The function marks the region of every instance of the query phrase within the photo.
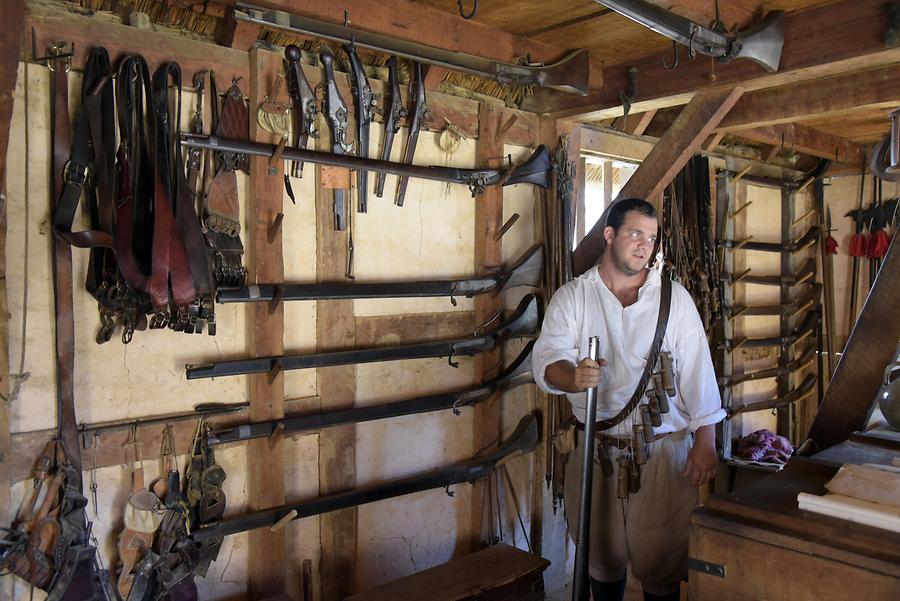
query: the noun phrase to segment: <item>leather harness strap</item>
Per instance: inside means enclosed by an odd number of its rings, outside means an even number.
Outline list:
[[[152,214],[152,197],[149,193],[152,166],[148,152],[143,109],[150,99],[150,79],[148,67],[144,59],[136,54],[123,58],[119,66],[117,78],[117,112],[120,136],[120,144],[117,154],[118,192],[115,215],[115,248],[120,271],[130,285],[145,293],[149,293],[149,283],[152,266],[151,241],[148,228]]]
[[[57,371],[57,408],[58,438],[62,441],[77,481],[74,485],[81,491],[81,458],[74,404],[74,328],[72,256],[70,244],[64,239],[55,236],[52,240],[55,313],[55,340]],[[71,134],[68,107],[68,58],[54,58],[48,63],[52,68],[51,91],[52,98],[53,156],[51,170],[51,198],[55,200],[55,211],[65,200],[64,194],[72,182],[67,164],[71,150],[70,143]]]
[[[178,87],[176,117],[180,114],[180,69],[173,63],[165,63],[154,74],[152,84],[152,96],[154,127],[153,145],[156,164],[154,187],[153,271],[150,282],[149,293],[157,316],[151,327],[163,327],[172,319],[177,319],[179,314],[187,315],[187,309],[196,300],[196,293],[190,273],[186,251],[178,236],[173,203],[177,193],[177,180],[174,173],[175,165],[173,147],[174,138],[170,126],[168,91],[168,82],[170,74]],[[171,280],[171,299],[175,310],[170,312],[169,299],[169,284]]]
[[[672,282],[668,277],[662,276],[661,281],[661,286],[659,312],[654,338],[649,351],[645,368],[632,396],[623,409],[612,418],[596,422],[596,432],[610,429],[622,422],[627,416],[631,414],[640,402],[648,385],[657,356],[660,350],[667,326],[671,303]]]

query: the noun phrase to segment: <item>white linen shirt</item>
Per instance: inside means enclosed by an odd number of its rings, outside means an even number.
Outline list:
[[[597,421],[613,417],[628,403],[644,369],[658,319],[661,279],[658,271],[650,270],[646,281],[639,290],[637,302],[625,308],[603,282],[594,266],[584,274],[561,287],[553,296],[547,309],[533,353],[533,370],[535,381],[542,390],[554,394],[566,394],[578,421],[584,424],[586,407],[586,393],[566,393],[552,386],[545,378],[546,367],[564,359],[574,364],[588,356],[589,337],[596,336],[600,338],[599,357],[607,360],[598,391]],[[662,425],[653,429],[656,434],[679,431],[689,427],[692,432],[703,426],[717,423],[725,417],[708,346],[702,323],[691,296],[683,286],[673,281],[670,313],[661,349],[671,353],[676,385],[676,396],[669,397],[670,411],[662,415]],[[632,423],[640,424],[640,412],[636,410],[608,434],[630,436]]]

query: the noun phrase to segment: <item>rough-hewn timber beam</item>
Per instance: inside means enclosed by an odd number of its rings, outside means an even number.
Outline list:
[[[536,41],[520,36],[493,29],[477,22],[460,19],[457,15],[437,10],[406,0],[345,0],[340,3],[323,2],[319,0],[251,0],[254,5],[335,23],[343,23],[345,10],[353,27],[394,37],[404,40],[438,47],[446,50],[462,52],[514,64],[520,57],[529,56],[535,61],[552,62],[562,57],[569,49]],[[591,89],[599,89],[603,86],[601,64],[592,61],[589,83]]]
[[[627,82],[626,71],[632,66],[638,68],[638,97],[630,109],[635,113],[683,104],[697,91],[715,87],[739,85],[749,91],[794,83],[799,80],[821,78],[900,62],[900,47],[889,49],[884,46],[884,33],[887,26],[887,5],[879,0],[842,0],[789,13],[786,20],[784,51],[778,72],[770,74],[751,61],[739,60],[726,65],[715,64],[705,57],[682,62],[678,68],[668,72],[662,65],[663,59],[671,63],[671,51],[655,54],[631,62],[604,66],[604,89],[584,97],[550,98],[537,94],[527,110],[550,113],[555,117],[576,117],[583,120],[597,120],[622,115],[619,94]]]
[[[666,133],[653,148],[620,192],[617,198],[636,196],[654,200],[699,149],[722,119],[734,105],[743,92],[740,87],[729,90],[710,92],[696,95],[684,109]],[[582,274],[600,259],[605,245],[603,230],[606,222],[605,213],[575,249],[573,261],[575,275]]]
[[[818,80],[806,81],[745,94],[720,125],[719,130],[732,131],[791,122],[804,119],[830,117],[861,109],[895,108],[900,100],[900,65],[892,66]]]
[[[782,148],[787,148],[803,154],[829,159],[833,161],[851,164],[860,164],[863,159],[864,153],[863,147],[847,139],[812,128],[796,124],[782,124],[737,131],[735,135],[749,140]]]

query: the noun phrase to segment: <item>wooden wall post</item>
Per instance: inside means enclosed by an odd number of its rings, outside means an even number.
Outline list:
[[[7,220],[6,215],[6,161],[16,82],[18,61],[22,38],[18,33],[24,30],[25,0],[14,0],[6,4],[4,17],[9,25],[9,34],[0,41],[0,192],[3,196],[0,208],[0,270],[0,351],[0,524],[10,524],[13,514],[10,493],[10,476],[11,438],[9,418],[10,387],[8,354],[9,350],[9,324],[6,291],[6,258],[5,249]],[[0,585],[0,591],[9,585]]]
[[[356,592],[355,573],[357,538],[357,508],[320,515],[321,575],[321,600],[337,601]],[[322,187],[321,169],[309,164],[306,169],[315,168],[316,186],[316,242],[317,281],[346,281],[348,229],[340,232],[334,229],[333,190]],[[324,429],[319,435],[319,490],[321,496],[352,489],[356,484],[355,425],[348,425]],[[317,351],[352,349],[356,344],[356,328],[352,300],[325,300],[316,302]],[[356,391],[356,366],[350,365],[317,369],[316,380],[322,411],[353,407]],[[316,143],[316,150],[331,151],[329,128],[321,118],[318,128],[321,134]],[[356,211],[356,204],[351,196],[345,203],[345,211]]]
[[[258,283],[281,283],[284,278],[281,228],[272,230],[272,224],[283,209],[283,161],[270,166],[267,158],[255,157],[251,159],[249,207],[249,230],[250,250],[248,264],[249,279]],[[284,461],[283,440],[255,439],[248,446],[247,496],[250,511],[284,504]],[[285,550],[283,530],[273,533],[264,528],[249,532],[248,588],[250,598],[257,599],[283,594],[285,586]],[[272,143],[277,142],[277,137],[259,127],[256,118],[257,108],[271,91],[277,73],[282,72],[282,60],[277,54],[255,48],[250,54],[250,136],[253,141]],[[283,303],[271,308],[268,303],[252,303],[248,305],[250,329],[249,338],[251,356],[270,356],[284,354],[283,340],[284,318]],[[282,418],[284,414],[284,372],[275,374],[249,375],[250,422]],[[264,465],[267,469],[254,469]]]
[[[476,274],[485,274],[491,269],[502,265],[501,241],[494,239],[494,235],[503,223],[503,187],[490,185],[475,202],[474,269]],[[498,166],[504,157],[503,140],[496,134],[503,123],[504,109],[487,103],[481,103],[478,116],[479,134],[476,151],[476,165]],[[496,446],[502,434],[498,394],[488,401],[475,406],[473,421],[473,444],[475,453]],[[484,515],[483,495],[488,493],[487,481],[476,482],[472,491],[471,526],[471,550],[479,549],[487,540],[483,533],[484,526],[491,517]],[[475,359],[475,379],[480,382],[493,376],[500,361],[500,350],[496,348],[491,351],[477,355]],[[475,324],[479,325],[488,321],[501,307],[500,298],[493,295],[479,295],[475,301]]]

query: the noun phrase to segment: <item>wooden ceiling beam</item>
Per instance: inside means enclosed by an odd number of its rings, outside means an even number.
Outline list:
[[[353,27],[406,41],[438,47],[445,50],[465,53],[508,63],[515,63],[522,57],[529,56],[532,61],[553,62],[563,57],[571,48],[563,48],[494,29],[474,21],[464,20],[456,15],[437,10],[406,0],[345,0],[339,4],[317,0],[252,0],[258,6],[343,25],[345,10]],[[602,67],[597,61],[591,61],[589,84],[591,89],[602,89]]]
[[[892,66],[819,80],[805,81],[746,94],[723,121],[719,128],[728,132],[813,118],[831,117],[862,109],[895,108],[900,101],[900,65]]]
[[[699,94],[687,105],[666,133],[655,145],[619,193],[617,199],[635,196],[651,200],[656,199],[697,151],[742,94],[741,87]],[[573,254],[573,274],[580,275],[599,261],[605,247],[603,232],[606,222],[605,213],[597,223],[578,245]]]
[[[848,139],[833,135],[820,130],[796,124],[780,124],[738,131],[734,134],[740,137],[755,142],[773,146],[780,150],[782,147],[791,149],[797,152],[848,164],[857,165],[861,163],[865,154],[865,148]]]
[[[526,108],[536,112],[548,113],[557,118],[568,117],[584,121],[593,121],[622,115],[619,93],[627,82],[627,70],[632,66],[638,68],[637,97],[630,110],[638,112],[684,104],[698,91],[738,85],[750,91],[795,83],[799,80],[821,78],[900,62],[900,48],[885,48],[884,33],[888,23],[886,4],[878,0],[841,0],[789,13],[786,19],[784,48],[778,72],[768,73],[750,60],[737,60],[727,64],[719,64],[704,56],[682,61],[676,69],[670,71],[663,68],[663,61],[671,62],[671,51],[656,53],[628,63],[610,64],[604,66],[605,89],[582,97],[553,98],[537,93]]]

